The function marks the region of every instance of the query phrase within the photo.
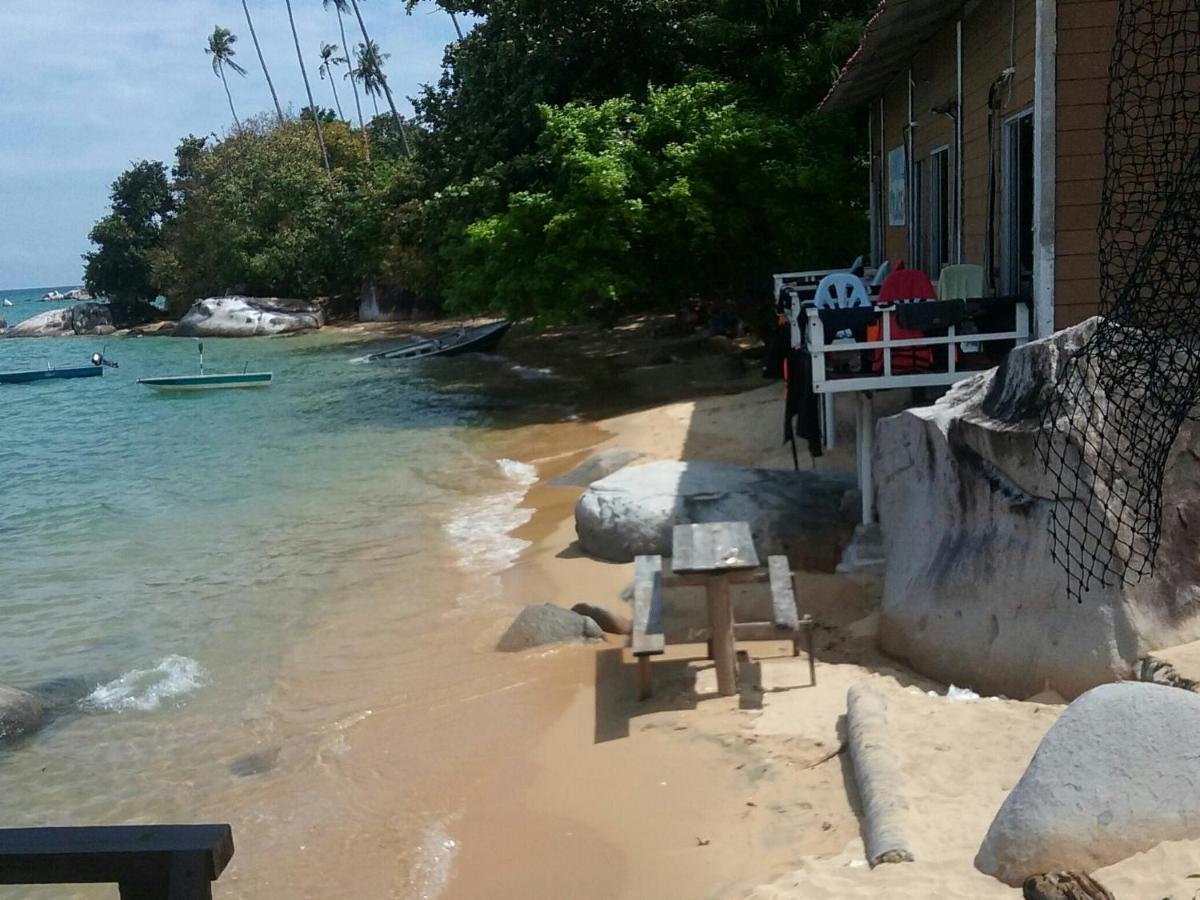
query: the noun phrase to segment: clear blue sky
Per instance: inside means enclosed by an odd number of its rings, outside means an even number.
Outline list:
[[[132,161],[148,158],[170,162],[177,142],[183,135],[219,133],[231,125],[226,97],[203,49],[215,23],[238,34],[238,60],[247,70],[247,78],[229,77],[239,117],[272,108],[239,0],[0,0],[0,33],[5,36],[5,53],[0,56],[0,290],[81,283],[81,254],[90,248],[86,236],[93,222],[106,212],[110,182]],[[359,0],[371,36],[391,55],[386,68],[403,115],[412,109],[407,100],[421,84],[438,80],[444,46],[455,37],[450,18],[426,2],[407,17],[402,0]],[[283,0],[248,0],[263,51],[282,103],[297,111],[306,103]],[[341,44],[335,13],[323,11],[321,0],[292,0],[317,102],[332,108],[331,88],[317,76],[315,60],[321,41]],[[338,84],[348,116],[353,103],[347,81]],[[361,41],[353,17],[346,24],[349,43]]]

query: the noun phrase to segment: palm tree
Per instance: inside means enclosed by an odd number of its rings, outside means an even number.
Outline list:
[[[350,0],[351,6],[355,14],[362,33],[364,45],[367,51],[372,51],[368,55],[374,57],[373,71],[386,97],[396,126],[401,138],[404,155],[410,158],[411,150],[403,123],[396,108],[392,94],[382,67],[382,60],[387,57],[379,53],[378,48],[369,38],[359,6],[358,0]]]
[[[307,75],[307,71],[300,45],[292,11],[291,0],[285,0],[287,11],[308,100],[309,107],[314,113],[313,118],[315,125],[317,139],[321,152],[325,169],[328,174],[331,170],[328,155],[323,136],[320,111],[316,105],[311,90],[311,86]]]
[[[349,55],[349,44],[347,40],[344,26],[343,13],[349,11],[348,0],[321,0],[326,11],[332,3],[337,15],[343,47],[347,48],[347,56]],[[369,143],[356,80],[352,71],[347,74],[351,82],[361,131],[363,139],[366,158],[370,159]],[[347,57],[346,63],[349,67],[350,61]]]
[[[379,115],[377,97],[383,94],[381,64],[389,55],[381,51],[378,45],[372,41],[370,45],[359,44],[356,53],[358,66],[351,71],[351,78],[362,82],[365,93],[370,97],[374,106],[375,116]]]
[[[214,26],[214,30],[208,39],[208,44],[205,52],[212,56],[212,66],[215,73],[222,80],[236,127],[240,131],[240,123],[235,110],[225,73],[226,66],[242,76],[246,76],[246,70],[233,60],[236,53],[234,46],[238,37],[227,29],[220,26]]]
[[[336,56],[338,45],[323,42],[321,46],[320,55],[322,61],[319,67],[319,74],[323,81],[328,76],[334,96],[339,118],[344,119],[339,97],[336,91],[336,74],[333,68],[343,63],[349,63],[346,58]]]
[[[263,73],[266,80],[276,108],[278,120],[281,124],[284,120],[284,115],[275,89],[267,68],[256,33],[246,0],[242,0],[245,16]]]

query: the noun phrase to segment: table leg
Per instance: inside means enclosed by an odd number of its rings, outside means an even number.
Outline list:
[[[734,621],[728,576],[717,575],[710,578],[706,589],[709,621],[712,631],[712,654],[717,674],[718,690],[723,697],[737,694],[736,653],[734,634]]]

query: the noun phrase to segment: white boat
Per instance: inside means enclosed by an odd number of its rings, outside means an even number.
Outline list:
[[[3,307],[10,308],[14,306],[13,302],[8,298],[4,298],[0,303]]]

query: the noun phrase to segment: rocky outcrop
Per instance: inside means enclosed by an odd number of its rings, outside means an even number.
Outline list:
[[[842,509],[842,496],[854,488],[853,476],[747,468],[712,463],[668,461],[627,467],[592,484],[578,500],[575,511],[576,529],[583,550],[594,557],[624,563],[641,554],[671,555],[672,529],[677,524],[729,521],[744,521],[750,523],[759,557],[785,552],[796,569],[832,572],[853,530],[854,520]]]
[[[31,733],[41,727],[47,715],[46,704],[38,697],[32,693],[0,685],[0,743]]]
[[[1060,872],[1033,876],[1024,881],[1022,891],[1023,900],[1114,900],[1113,894],[1085,873],[1079,872]]]
[[[1165,477],[1162,541],[1154,574],[1136,586],[1094,586],[1079,604],[1068,596],[1065,570],[1052,558],[1049,528],[1059,486],[1036,449],[1043,413],[1061,378],[1065,359],[1094,333],[1096,319],[1013,350],[1002,367],[961,382],[934,406],[906,411],[878,423],[875,470],[887,563],[879,636],[884,649],[929,677],[986,692],[1024,698],[1049,686],[1069,699],[1096,685],[1130,676],[1139,658],[1156,649],[1200,638],[1200,558],[1192,523],[1200,530],[1200,442],[1193,427],[1187,425],[1175,443]]]
[[[629,449],[613,447],[605,449],[551,482],[554,486],[575,487],[586,487],[599,480],[606,477],[627,466],[641,457],[641,453]]]
[[[592,618],[549,604],[525,607],[497,643],[497,650],[513,652],[550,644],[594,640],[603,640],[603,632]]]
[[[230,296],[197,300],[175,326],[174,335],[186,337],[246,337],[287,334],[319,329],[324,323],[324,314],[319,305],[301,300]]]
[[[1015,886],[1032,874],[1065,870],[1094,871],[1165,841],[1200,839],[1200,769],[1195,762],[1195,737],[1200,731],[1200,695],[1159,685],[1129,683],[1101,686],[1084,694],[1068,707],[1044,737],[1028,767],[992,822],[975,861],[977,868]]]
[[[83,303],[72,307],[52,310],[26,319],[3,330],[6,337],[56,337],[72,335],[110,335],[115,331],[111,311],[107,304],[97,303]]]

